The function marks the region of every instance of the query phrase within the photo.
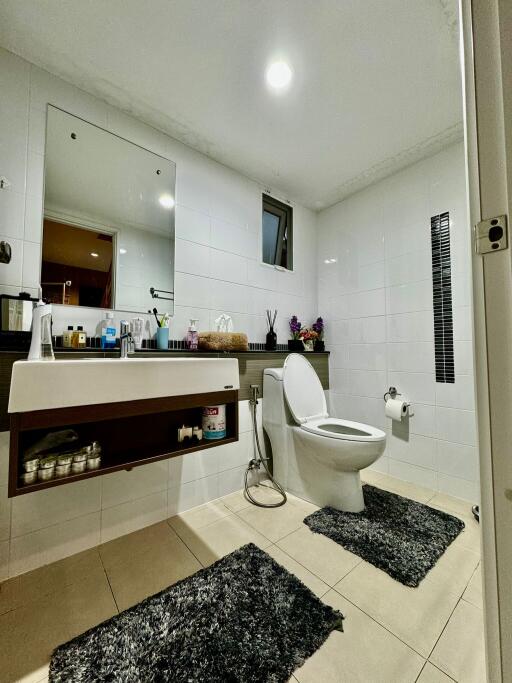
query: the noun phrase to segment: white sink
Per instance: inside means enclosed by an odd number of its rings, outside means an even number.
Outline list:
[[[65,407],[106,403],[221,391],[228,389],[239,389],[238,360],[233,358],[159,358],[100,359],[87,359],[44,361],[18,361],[13,364],[8,411],[14,413]]]

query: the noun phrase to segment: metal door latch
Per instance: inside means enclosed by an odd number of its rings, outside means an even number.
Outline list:
[[[475,250],[477,254],[484,254],[495,251],[503,250],[508,247],[508,236],[507,215],[501,215],[480,222],[475,226],[474,231]]]

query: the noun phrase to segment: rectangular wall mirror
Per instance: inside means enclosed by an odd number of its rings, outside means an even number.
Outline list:
[[[106,308],[139,313],[149,312],[155,305],[172,314],[174,306],[174,216],[176,167],[173,162],[57,108],[48,106],[45,160],[45,179],[41,284],[44,298],[57,304]]]

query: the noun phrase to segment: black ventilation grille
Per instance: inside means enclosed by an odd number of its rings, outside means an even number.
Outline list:
[[[452,295],[451,270],[450,239],[450,223],[449,212],[431,217],[432,268],[435,356],[436,382],[445,383],[455,383]]]

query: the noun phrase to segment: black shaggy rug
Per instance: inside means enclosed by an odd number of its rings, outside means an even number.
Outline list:
[[[324,604],[300,581],[253,544],[248,544],[204,569],[108,620],[56,649],[51,660],[49,678],[51,683],[95,683],[103,681],[129,683],[171,682],[178,683],[285,683],[296,668],[315,652],[335,629],[342,630],[343,615]]]
[[[330,507],[323,508],[306,517],[304,521],[312,531],[326,536],[385,572],[406,586],[417,587],[454,539],[461,533],[465,525],[458,518],[428,506],[369,485],[363,485],[363,491],[366,508],[362,513],[343,512]]]

